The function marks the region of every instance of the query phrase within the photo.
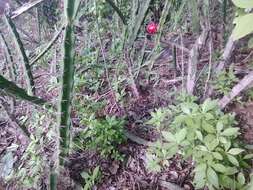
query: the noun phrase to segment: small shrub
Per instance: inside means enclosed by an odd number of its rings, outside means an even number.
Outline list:
[[[89,119],[88,126],[85,131],[79,134],[79,135],[75,140],[78,145],[78,146],[98,151],[101,155],[106,157],[111,156],[112,158],[121,160],[124,158],[120,154],[117,149],[117,146],[123,143],[126,139],[123,132],[124,120],[122,119],[118,119],[115,117],[108,117],[108,116],[104,119],[95,119],[92,117]],[[87,123],[87,120],[84,121]]]
[[[82,190],[91,190],[94,185],[101,179],[101,174],[102,176],[100,169],[98,165],[92,172],[82,172],[81,175],[84,180],[85,185],[84,186]]]
[[[238,83],[238,79],[235,75],[233,71],[233,67],[231,67],[230,66],[229,71],[224,71],[219,74],[217,78],[213,83],[214,84],[214,88],[219,94],[223,95],[227,95],[231,90],[233,86],[237,81]]]
[[[208,99],[202,104],[195,103],[195,98],[188,98],[184,97],[182,102],[181,102],[175,106],[169,106],[168,116],[158,110],[157,113],[152,114],[153,117],[150,121],[158,127],[160,127],[160,123],[154,117],[160,118],[162,120],[167,117],[171,118],[169,122],[160,129],[161,137],[156,143],[155,147],[149,149],[147,155],[148,161],[148,167],[156,171],[160,171],[165,166],[169,164],[168,159],[172,158],[174,155],[179,154],[185,159],[191,158],[196,166],[193,172],[194,176],[194,184],[197,190],[208,186],[209,190],[216,189],[239,189],[237,190],[247,189],[246,182],[248,178],[244,174],[244,169],[248,167],[247,160],[252,158],[253,154],[246,154],[246,150],[242,148],[242,146],[237,140],[239,133],[239,128],[235,127],[236,122],[233,114],[224,114],[219,108],[216,101]],[[164,115],[161,117],[157,117],[157,115]]]

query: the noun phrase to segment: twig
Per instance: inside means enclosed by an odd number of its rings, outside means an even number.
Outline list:
[[[112,0],[106,0],[107,3],[110,4],[110,5],[116,12],[121,19],[124,25],[127,25],[127,19],[126,21],[125,17],[121,11]]]
[[[23,125],[19,123],[15,116],[13,114],[12,115],[8,109],[8,107],[7,102],[6,102],[2,99],[0,99],[1,103],[2,101],[2,106],[6,113],[7,113],[9,121],[15,126],[16,126],[21,129],[21,130],[26,137],[28,137],[29,140],[30,137],[30,133],[26,127],[26,126]]]
[[[40,3],[44,1],[45,0],[36,0],[36,1],[24,4],[24,5],[20,7],[16,10],[11,13],[11,19],[15,19],[15,18],[29,10]]]
[[[164,44],[168,46],[170,46],[168,45],[174,46],[179,49],[185,52],[190,53],[190,50],[187,48],[183,46],[183,44],[180,45],[174,42],[162,40],[161,41],[162,46]]]
[[[130,84],[132,89],[133,95],[138,99],[140,98],[140,94],[135,81],[132,71],[132,64],[133,66],[132,60],[130,56],[130,54],[126,49],[125,52],[125,58],[128,68],[127,67],[128,71],[129,77],[131,84]]]
[[[125,136],[132,141],[138,144],[151,147],[155,147],[155,144],[154,143],[141,138],[127,131],[124,131]]]
[[[238,84],[234,86],[229,94],[224,96],[218,103],[219,105],[222,109],[226,107],[226,105],[227,105],[238,95],[245,89],[253,82],[253,71],[251,72],[242,79]]]
[[[185,189],[173,183],[162,180],[158,180],[160,186],[169,190],[183,190]]]
[[[113,90],[109,75],[108,66],[106,60],[106,54],[104,50],[104,46],[101,36],[99,28],[99,21],[97,16],[96,22],[96,26],[98,37],[99,42],[100,46],[100,48],[102,56],[105,69],[106,81],[107,79],[108,85],[109,87],[111,92],[112,92],[114,103],[116,106],[118,111],[119,109],[119,108],[116,97],[114,90]],[[97,6],[95,1],[94,1],[96,9],[96,14],[98,14]]]
[[[207,78],[205,84],[204,90],[203,97],[206,98],[208,90],[209,85],[209,81],[211,77],[212,71],[212,59],[213,55],[212,57],[213,51],[213,41],[212,36],[211,25],[209,16],[207,20],[208,26],[208,30],[210,31],[209,38],[209,58],[208,73]]]
[[[221,59],[219,63],[217,65],[215,70],[217,73],[221,72],[224,68],[226,64],[230,58],[235,46],[235,41],[233,39],[232,34],[229,38],[224,51],[221,57]]]
[[[204,29],[203,30],[201,34],[195,42],[194,46],[193,47],[190,52],[188,64],[188,70],[186,86],[187,91],[189,94],[193,94],[193,93],[195,86],[196,75],[198,62],[199,60],[199,52],[204,45],[205,45],[207,37],[208,37],[208,30]]]
[[[31,61],[30,66],[32,66],[43,56],[48,52],[57,40],[59,37],[61,33],[64,29],[65,27],[65,23],[60,29],[54,36],[52,39],[44,49],[45,50],[40,51],[42,52],[40,53]]]

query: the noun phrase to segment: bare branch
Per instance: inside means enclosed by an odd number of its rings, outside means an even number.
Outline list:
[[[204,29],[203,30],[201,34],[195,42],[194,46],[193,47],[190,52],[189,56],[188,67],[188,71],[186,87],[187,91],[189,94],[193,94],[193,93],[195,86],[196,75],[198,62],[199,60],[199,52],[205,44],[208,36],[208,30]]]
[[[214,70],[218,73],[221,72],[224,68],[226,64],[230,58],[235,46],[235,42],[232,37],[232,34],[229,38],[224,51],[220,62],[218,63],[216,69]]]
[[[65,25],[63,25],[55,35],[45,48],[31,61],[30,66],[32,66],[43,56],[48,52],[57,40],[65,27]]]
[[[253,71],[251,72],[242,79],[238,84],[234,86],[230,93],[222,98],[218,103],[219,105],[222,109],[226,107],[226,105],[227,105],[238,95],[250,85],[253,81]]]
[[[40,3],[44,1],[45,0],[35,0],[37,1],[27,3],[20,7],[16,10],[11,13],[11,19],[13,19],[24,13]]]

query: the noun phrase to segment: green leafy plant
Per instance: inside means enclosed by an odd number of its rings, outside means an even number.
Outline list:
[[[161,131],[161,138],[156,143],[154,147],[150,148],[147,154],[148,162],[148,167],[156,171],[160,171],[165,166],[169,164],[169,159],[178,154],[182,156],[185,159],[191,158],[195,164],[195,168],[193,172],[194,176],[194,184],[197,190],[208,186],[209,190],[216,189],[247,189],[246,182],[248,178],[244,174],[244,168],[248,168],[247,160],[252,158],[253,154],[247,154],[245,149],[243,149],[241,144],[237,140],[239,133],[239,128],[235,127],[236,122],[233,114],[224,114],[219,108],[216,101],[208,99],[202,104],[198,104],[194,102],[194,98],[189,98],[188,101],[181,102],[175,106],[170,106],[170,120],[167,124],[167,127]],[[157,115],[153,113],[153,117]]]
[[[43,129],[41,127],[44,123],[50,119],[49,115],[40,113],[34,113],[29,119],[26,117],[21,118],[21,122],[26,124],[33,132],[30,136],[30,141],[23,154],[21,158],[15,162],[13,169],[10,174],[5,178],[9,182],[13,182],[19,186],[17,189],[40,189],[42,183],[44,179],[48,175],[44,172],[49,169],[49,159],[48,155],[45,155],[45,148],[48,144],[52,143],[52,139],[55,137],[55,133],[51,125]],[[13,150],[14,146],[13,145],[7,149]]]
[[[126,140],[124,135],[123,128],[125,121],[122,119],[118,119],[115,117],[108,117],[108,116],[104,119],[95,119],[94,117],[90,117],[88,124],[88,127],[75,138],[75,141],[78,146],[81,147],[98,151],[101,155],[106,157],[110,156],[115,159],[121,160],[123,159],[122,155],[118,152],[117,147],[117,146],[121,144]],[[85,121],[86,125],[87,123],[87,118]]]
[[[98,165],[92,172],[82,172],[81,175],[84,180],[85,184],[82,190],[91,190],[94,185],[101,179],[101,174],[102,176],[100,169]]]
[[[233,67],[230,67],[228,71],[223,71],[218,75],[216,80],[212,83],[214,83],[214,88],[219,94],[223,95],[227,95],[231,90],[231,89],[236,82],[238,82],[238,78],[235,75],[233,71]]]
[[[253,32],[253,28],[248,26],[252,26],[253,22],[253,12],[252,14],[249,10],[253,8],[253,2],[250,0],[232,0],[232,1],[238,9],[237,12],[237,16],[234,20],[234,22],[236,25],[233,31],[233,36],[235,40],[238,40]]]

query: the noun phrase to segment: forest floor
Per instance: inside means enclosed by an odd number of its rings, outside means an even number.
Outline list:
[[[69,170],[69,176],[75,181],[81,184],[84,182],[80,174],[82,171],[92,169],[99,165],[103,174],[103,176],[99,183],[95,185],[94,189],[101,190],[169,190],[178,189],[172,185],[176,184],[186,190],[191,190],[193,189],[191,172],[193,168],[192,160],[184,161],[178,156],[173,157],[169,162],[169,167],[158,173],[152,173],[146,169],[146,164],[147,160],[146,155],[147,146],[132,141],[129,138],[126,143],[122,144],[119,148],[119,152],[126,156],[123,162],[103,158],[93,151],[81,151],[75,152],[70,155],[70,161],[67,166]],[[158,57],[154,65],[153,70],[154,75],[159,80],[146,79],[145,74],[145,70],[141,70],[137,81],[142,81],[137,84],[141,95],[138,99],[133,98],[129,89],[124,106],[116,105],[113,96],[112,92],[104,94],[93,94],[94,97],[102,97],[107,103],[104,109],[99,115],[107,115],[126,116],[127,123],[125,130],[147,141],[155,142],[157,135],[155,131],[139,121],[143,121],[150,117],[150,112],[156,108],[165,107],[173,103],[173,92],[177,91],[182,82],[182,73],[173,69],[173,64],[171,60],[171,48],[164,45],[162,52]],[[253,144],[253,102],[249,101],[243,104],[235,103],[230,106],[225,112],[235,112],[239,121],[238,125],[241,129],[241,139],[248,144]],[[4,116],[0,118],[0,156],[4,153],[9,146],[14,143],[23,145],[18,150],[14,156],[18,160],[21,156],[27,144],[26,140],[18,133],[16,128],[9,124],[9,119],[6,120],[7,116],[2,112]],[[238,79],[243,75],[242,71],[248,71],[252,59],[252,50],[242,50],[238,46],[232,54],[231,61],[236,69]],[[36,81],[38,87],[38,95],[48,100],[54,99],[58,93],[56,89],[49,91],[45,88],[49,82],[48,71],[41,68],[36,71],[41,77]],[[199,68],[199,73],[204,72],[205,67],[209,61],[209,53],[208,48],[204,48],[201,52]],[[183,34],[183,47],[190,50],[195,41],[196,37],[190,34]],[[183,65],[187,65],[188,61],[188,54],[177,48],[177,62]],[[24,107],[24,104],[19,104],[16,108],[16,115],[22,115],[29,110],[29,107]],[[69,180],[64,179],[60,179],[59,190],[70,189]],[[220,32],[213,32],[214,38],[214,49],[220,49],[221,44],[218,38]],[[73,123],[75,128],[82,128],[80,120],[73,110]],[[150,42],[149,46],[151,50],[154,45]],[[168,44],[172,41],[170,38]],[[0,190],[4,188],[0,186]],[[170,34],[164,36],[170,36]],[[140,44],[144,43],[140,41]]]

